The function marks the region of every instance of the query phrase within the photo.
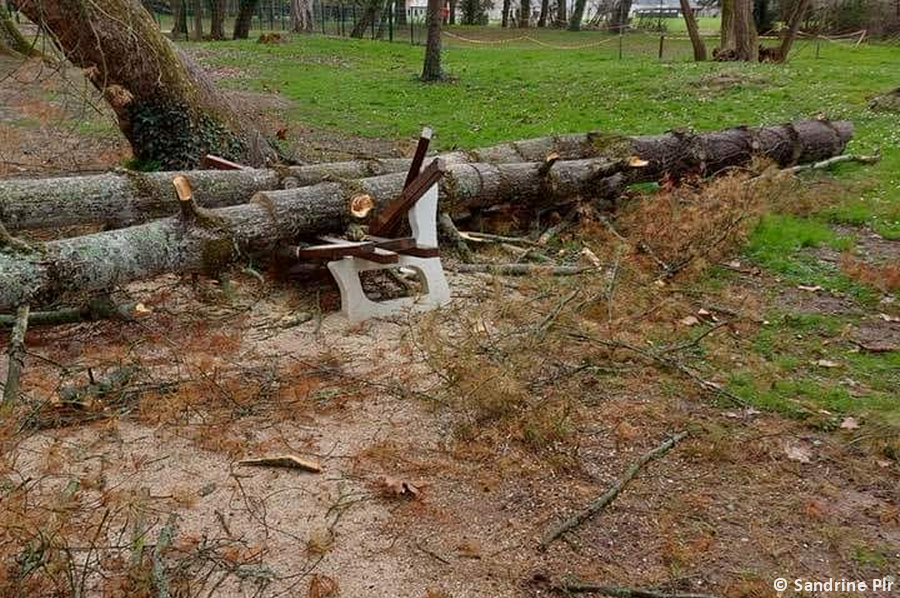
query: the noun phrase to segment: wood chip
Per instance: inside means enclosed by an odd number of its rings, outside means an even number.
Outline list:
[[[303,458],[291,455],[279,455],[276,456],[246,459],[238,462],[238,465],[280,467],[298,469],[314,473],[319,473],[323,471],[321,465],[316,461]]]

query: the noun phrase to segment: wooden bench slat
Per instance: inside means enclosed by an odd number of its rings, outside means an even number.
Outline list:
[[[383,249],[375,248],[373,252],[358,256],[362,259],[382,264],[395,264],[399,262],[399,256],[397,253]]]
[[[440,159],[435,159],[403,190],[398,198],[390,202],[382,208],[369,224],[369,231],[374,235],[383,236],[390,235],[397,227],[402,219],[412,207],[432,186],[438,182],[443,175],[445,166]]]

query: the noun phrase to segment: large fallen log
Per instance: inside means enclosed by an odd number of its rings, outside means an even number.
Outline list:
[[[596,133],[554,136],[508,143],[476,150],[451,152],[440,157],[449,165],[467,163],[509,163],[540,162],[555,153],[559,160],[598,158],[624,160],[635,156],[648,162],[647,167],[632,172],[628,182],[655,181],[668,172],[677,176],[687,173],[713,174],[727,167],[745,164],[755,155],[766,156],[782,166],[817,161],[840,154],[852,136],[852,123],[811,120],[760,128],[741,127],[700,134],[676,131],[649,137],[626,137]],[[102,223],[110,227],[128,226],[172,214],[170,181],[179,173],[169,172],[151,173],[120,172],[101,175],[44,179],[11,179],[0,181],[0,220],[11,230]],[[205,207],[222,207],[245,203],[255,192],[276,190],[286,186],[301,187],[331,180],[356,179],[406,171],[411,161],[404,159],[388,159],[331,163],[271,170],[205,171],[191,173],[196,200]]]
[[[360,222],[351,216],[350,205],[362,194],[369,195],[375,206],[366,217],[377,218],[381,205],[397,196],[405,185],[405,172],[345,182],[328,182],[301,188],[256,193],[251,203],[212,210],[201,208],[191,201],[170,200],[175,216],[132,227],[50,242],[34,249],[20,248],[0,252],[0,311],[24,304],[38,305],[64,302],[70,295],[105,289],[170,272],[201,272],[213,274],[244,254],[271,251],[278,240],[342,231],[349,222]],[[441,212],[458,213],[475,207],[517,202],[535,206],[570,200],[574,197],[592,198],[596,189],[608,189],[603,180],[622,171],[621,162],[598,159],[552,163],[474,164],[441,165],[445,172],[441,185]]]

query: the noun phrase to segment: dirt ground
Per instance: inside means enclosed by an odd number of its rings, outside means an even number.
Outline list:
[[[474,324],[465,316],[486,303],[508,301],[520,321],[511,334],[549,322],[557,280],[500,280],[490,275],[449,275],[455,304],[434,317],[409,314],[352,326],[335,313],[338,295],[332,286],[294,284],[237,270],[226,287],[217,281],[167,277],[118,290],[118,299],[142,301],[150,313],[133,322],[98,322],[29,331],[24,387],[29,396],[27,425],[4,424],[0,506],[0,587],[18,587],[22,595],[150,596],[165,582],[174,596],[506,597],[567,595],[560,587],[571,577],[611,585],[740,598],[776,596],[774,579],[871,579],[888,575],[900,581],[900,466],[874,451],[852,429],[820,430],[795,420],[717,399],[686,378],[631,357],[616,358],[614,372],[589,363],[564,368],[567,348],[546,357],[546,377],[572,392],[573,424],[564,439],[530,445],[528,431],[492,426],[458,407],[435,364],[437,337],[478,339],[485,351],[460,377],[473,376],[507,334],[490,320]],[[80,122],[108,124],[59,130],[78,111],[58,93],[74,85],[34,63],[18,68],[0,88],[0,176],[46,174],[113,168],[129,156],[101,109]],[[774,305],[810,314],[861,308],[845,299],[799,290],[743,264],[715,295],[700,297],[672,286],[663,291],[680,310],[710,306],[742,316],[714,348],[736,362],[743,359],[741,344]],[[690,433],[665,456],[648,464],[611,505],[544,550],[538,544],[549,528],[605,492],[635,460],[681,430]],[[278,98],[253,103],[262,116],[308,142],[297,150],[308,160],[342,157],[350,145],[371,155],[404,154],[403,144],[369,140],[364,146],[277,120]],[[124,370],[137,372],[129,382],[96,399],[61,402],[59,390],[103,380]],[[299,455],[321,464],[321,472],[240,465],[241,459],[282,454]],[[873,263],[896,258],[898,244],[861,233],[859,243]],[[859,333],[894,339],[900,324],[871,315]],[[674,321],[662,301],[649,319]],[[603,331],[578,320],[584,331]],[[543,397],[539,383],[527,393]]]

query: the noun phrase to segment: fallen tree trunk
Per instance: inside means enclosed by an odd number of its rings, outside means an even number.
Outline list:
[[[51,242],[38,249],[0,253],[0,311],[26,303],[37,305],[59,302],[74,294],[105,289],[170,272],[199,272],[214,274],[247,252],[270,252],[279,240],[342,231],[351,220],[350,207],[353,198],[366,193],[376,206],[366,217],[376,218],[382,204],[397,197],[405,185],[406,173],[398,173],[346,182],[328,182],[302,188],[258,193],[249,204],[210,210],[199,208],[193,201],[181,203],[181,214],[138,226]],[[534,206],[593,195],[594,189],[606,189],[602,179],[623,169],[619,162],[600,159],[554,163],[548,168],[545,163],[525,163],[494,165],[481,163],[447,166],[441,184],[441,212],[454,213],[497,204],[516,203]]]
[[[672,132],[649,137],[624,137],[594,133],[554,136],[507,143],[475,150],[451,152],[440,156],[450,165],[473,162],[501,164],[544,161],[549,154],[556,154],[560,160],[599,158],[619,160],[636,156],[648,162],[647,167],[630,171],[628,182],[656,181],[667,172],[677,176],[687,173],[713,174],[725,168],[748,163],[754,155],[766,156],[782,166],[817,161],[840,154],[852,136],[852,123],[813,120],[762,128],[742,127],[707,133]],[[170,181],[179,173],[171,172],[148,173],[127,172],[51,179],[11,179],[0,182],[0,220],[11,230],[99,223],[112,227],[127,226],[172,214]],[[220,207],[245,203],[255,192],[312,185],[328,180],[355,179],[406,171],[411,163],[406,159],[363,160],[292,167],[278,170],[200,171],[190,174],[197,200],[206,207]]]

